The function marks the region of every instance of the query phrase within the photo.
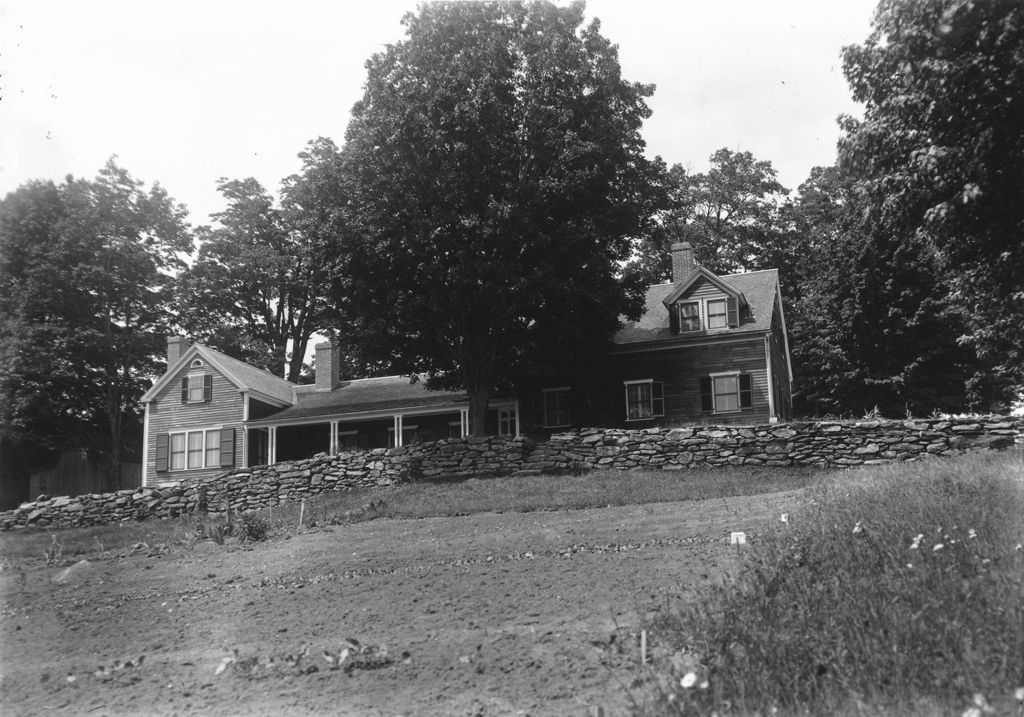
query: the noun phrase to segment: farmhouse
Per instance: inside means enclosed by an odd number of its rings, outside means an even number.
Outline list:
[[[608,354],[549,385],[525,390],[521,396],[492,399],[487,430],[496,435],[542,434],[581,425],[648,427],[667,424],[771,423],[791,416],[791,365],[777,270],[717,276],[694,262],[692,246],[684,242],[672,246],[673,282],[650,287],[643,315],[637,322],[623,322]],[[466,392],[431,391],[416,377],[395,376],[344,381],[338,377],[339,355],[330,342],[316,346],[316,383],[299,386],[205,346],[175,336],[168,339],[168,370],[142,398],[145,410],[143,462],[143,486],[217,474],[230,467],[274,463],[326,452],[396,447],[415,442],[465,436],[469,430],[469,401]]]

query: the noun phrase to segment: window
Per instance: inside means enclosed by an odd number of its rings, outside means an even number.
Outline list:
[[[418,438],[418,425],[403,425],[402,432],[402,442],[403,446],[413,444]],[[388,447],[391,448],[395,447],[395,429],[392,427],[388,427]]]
[[[543,400],[544,404],[543,423],[544,427],[561,427],[570,425],[569,406],[569,387],[564,387],[543,390]]]
[[[448,438],[462,438],[462,421],[453,421],[448,423]]]
[[[192,361],[190,365],[191,368],[202,368],[204,365],[202,360],[197,358]]]
[[[170,445],[170,470],[183,470],[185,467],[185,457],[186,433],[171,434]]]
[[[358,449],[358,431],[339,431],[337,435],[337,447],[339,451],[352,451]]]
[[[696,331],[700,329],[700,311],[699,302],[695,301],[677,303],[679,314],[679,324],[681,332]]]
[[[221,433],[219,429],[206,430],[205,443],[205,466],[220,466],[220,461],[221,442],[220,437]]]
[[[181,471],[190,469],[219,468],[234,465],[235,457],[235,430],[231,428],[221,428],[217,427],[170,433],[161,433],[156,436],[155,462],[157,471]]]
[[[173,471],[178,470],[208,468],[221,466],[221,428],[170,434],[170,452],[169,469]]]
[[[498,409],[498,435],[516,435],[516,416],[515,409],[511,407]]]
[[[706,376],[701,379],[701,392],[702,410],[717,413],[737,412],[743,409],[752,407],[752,383],[750,374],[731,373]]]
[[[625,382],[626,400],[626,413],[628,421],[649,420],[655,417],[664,416],[664,406],[663,383],[649,379]]]
[[[209,373],[194,373],[181,378],[181,403],[197,403],[208,402],[212,400],[213,375]]]
[[[702,329],[709,330],[739,326],[739,301],[734,297],[681,301],[676,303],[676,317],[680,333],[697,331]]]
[[[728,319],[727,302],[724,298],[720,300],[711,300],[707,301],[707,320],[709,329],[724,328],[728,326]]]

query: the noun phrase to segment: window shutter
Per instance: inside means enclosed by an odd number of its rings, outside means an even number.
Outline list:
[[[212,374],[208,373],[204,375],[204,402],[210,402],[212,399],[213,378]]]
[[[740,405],[741,408],[752,408],[752,382],[750,374],[740,374],[739,379]]]
[[[183,377],[181,380],[181,403],[185,404],[188,402],[189,386],[187,377]]]
[[[665,416],[664,403],[664,391],[663,382],[655,381],[652,384],[652,416]]]
[[[681,330],[681,323],[679,314],[681,310],[680,305],[677,303],[672,305],[669,312],[670,316],[670,330],[674,333],[679,333]]]
[[[168,470],[169,450],[169,434],[165,433],[157,434],[156,449],[156,472],[165,472]]]
[[[222,428],[220,438],[220,467],[230,467],[234,465],[235,455],[235,430],[232,428]]]
[[[705,376],[700,378],[701,408],[702,411],[714,411],[712,389],[712,380],[710,376]]]
[[[736,327],[739,325],[738,302],[737,298],[733,297],[729,297],[727,300],[727,319],[729,327]]]

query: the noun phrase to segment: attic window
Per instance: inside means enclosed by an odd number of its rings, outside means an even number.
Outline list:
[[[720,300],[709,300],[707,303],[707,317],[709,329],[724,328],[728,326],[728,321],[727,302],[724,298]]]
[[[686,332],[700,330],[700,311],[699,302],[696,301],[678,302],[679,320],[680,332]]]
[[[202,360],[197,358],[192,361],[190,365],[191,368],[201,368],[205,365],[204,364]]]

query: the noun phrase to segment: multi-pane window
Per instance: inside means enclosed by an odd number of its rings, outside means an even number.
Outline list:
[[[664,406],[663,383],[647,379],[640,381],[629,381],[625,383],[626,399],[626,410],[627,420],[633,421],[651,419],[655,417],[664,416]]]
[[[696,331],[700,329],[700,311],[699,302],[695,301],[681,302],[677,304],[679,313],[679,323],[681,332]]]
[[[728,305],[725,299],[719,300],[710,300],[706,302],[707,312],[708,329],[723,328],[728,327]]]
[[[561,427],[570,425],[569,406],[569,388],[555,388],[543,390],[544,410],[544,426],[549,427]]]
[[[516,435],[516,416],[514,408],[502,408],[498,410],[498,435],[508,435],[512,436]]]
[[[205,466],[219,466],[220,462],[220,454],[221,444],[220,439],[221,433],[219,429],[205,431]]]
[[[169,470],[178,470],[220,467],[221,463],[221,429],[211,429],[176,433],[171,434],[169,440]]]
[[[416,442],[419,436],[418,431],[418,425],[403,425],[401,437],[403,446],[412,444]],[[392,448],[396,446],[395,441],[395,431],[393,427],[388,427],[388,447]]]
[[[185,468],[186,446],[186,440],[187,436],[184,432],[170,435],[170,457],[169,466],[170,470],[182,470]]]
[[[702,377],[701,382],[701,392],[702,410],[717,413],[735,412],[745,408],[752,408],[752,383],[750,374],[738,373],[727,373]]]
[[[358,431],[339,431],[337,435],[338,445],[338,451],[352,451],[358,449]]]
[[[188,376],[188,403],[204,401],[204,374],[193,374]]]

